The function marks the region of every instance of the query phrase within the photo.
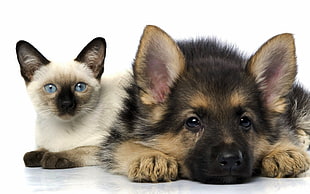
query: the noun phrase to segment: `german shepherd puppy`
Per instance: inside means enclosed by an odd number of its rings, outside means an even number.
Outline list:
[[[294,83],[296,72],[296,61],[294,41],[292,34],[282,34],[269,39],[250,59],[244,56],[230,46],[224,45],[213,39],[201,39],[176,42],[167,34],[156,26],[147,26],[143,33],[133,66],[132,84],[127,88],[127,97],[118,119],[111,129],[110,137],[104,142],[101,157],[105,168],[111,172],[128,176],[131,180],[139,182],[153,182],[170,181],[182,178],[208,183],[223,184],[241,183],[247,180],[254,174],[259,173],[264,176],[271,177],[295,177],[309,169],[310,161],[306,151],[310,130],[310,101],[309,94],[299,85]]]

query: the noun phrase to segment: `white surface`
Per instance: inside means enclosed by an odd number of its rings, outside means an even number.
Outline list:
[[[145,183],[133,183],[129,181],[123,176],[113,175],[106,173],[99,167],[84,167],[82,168],[60,170],[49,170],[38,168],[21,168],[17,171],[14,171],[16,176],[11,183],[12,185],[5,184],[5,187],[9,188],[11,192],[26,193],[36,192],[43,193],[47,192],[58,193],[110,193],[117,194],[124,193],[141,194],[178,193],[182,194],[189,193],[210,193],[208,194],[218,193],[222,194],[229,193],[247,194],[256,193],[272,194],[279,193],[295,193],[302,194],[309,193],[310,189],[310,177],[289,179],[254,178],[248,183],[232,185],[213,185],[203,184],[186,180],[182,180],[166,183],[157,183],[153,184]]]
[[[89,41],[98,36],[106,38],[108,47],[104,74],[121,70],[130,66],[135,54],[144,25],[151,24],[159,26],[176,39],[194,38],[198,36],[215,36],[223,40],[235,44],[247,54],[251,54],[268,39],[279,33],[289,32],[295,35],[299,68],[298,79],[310,89],[310,58],[309,53],[310,33],[309,22],[310,14],[308,1],[266,0],[249,1],[245,0],[222,0],[214,1],[200,0],[183,1],[161,0],[151,1],[123,0],[91,0],[83,1],[75,0],[71,1],[55,0],[11,0],[9,1],[0,1],[0,57],[1,61],[0,80],[0,131],[0,149],[1,157],[0,164],[1,180],[0,192],[7,191],[20,191],[17,193],[52,191],[64,192],[71,191],[85,191],[90,193],[108,191],[112,193],[189,193],[193,192],[202,193],[275,193],[280,192],[309,193],[310,177],[299,179],[277,179],[257,178],[246,184],[217,186],[218,185],[208,185],[187,181],[180,181],[162,184],[142,184],[130,183],[123,177],[106,174],[99,168],[84,168],[64,170],[57,170],[29,169],[24,167],[22,159],[24,153],[34,149],[34,127],[35,113],[26,92],[23,79],[20,75],[15,52],[15,45],[18,40],[23,39],[30,42],[50,60],[65,61],[73,59]]]

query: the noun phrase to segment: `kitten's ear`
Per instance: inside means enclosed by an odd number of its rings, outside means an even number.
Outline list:
[[[247,68],[250,73],[255,79],[263,95],[263,101],[265,108],[272,112],[279,113],[283,113],[286,109],[286,96],[292,88],[297,72],[296,62],[295,47],[293,35],[289,34],[282,34],[274,37],[269,40],[263,45],[259,49],[252,57],[248,63]]]
[[[94,39],[91,42],[86,45],[76,58],[75,60],[81,63],[83,63],[87,65],[93,72],[96,79],[100,79],[102,74],[104,70],[104,61],[106,53],[106,42],[104,38],[98,37]]]
[[[16,43],[16,50],[17,58],[20,65],[21,73],[21,74],[25,81],[27,83],[31,81],[35,72],[36,71],[42,66],[46,65],[50,63],[50,61],[45,58],[38,50],[29,43],[25,41],[22,40]]]
[[[184,56],[175,42],[171,37],[158,27],[154,26],[147,26],[144,30],[136,56],[134,65],[133,69],[136,82],[141,89],[140,97],[141,97],[143,103],[148,104],[156,104],[161,103],[165,101],[170,92],[171,88],[182,72],[183,72],[185,64]]]

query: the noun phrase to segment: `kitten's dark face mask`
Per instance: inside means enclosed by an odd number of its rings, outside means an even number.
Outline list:
[[[88,83],[81,81],[71,81],[71,84],[68,79],[65,83],[63,79],[62,81],[55,83],[50,83],[43,86],[43,90],[41,93],[41,100],[47,102],[45,108],[53,114],[63,120],[69,120],[76,116],[81,114],[86,113],[95,108],[95,107],[99,101],[100,94],[98,93],[99,89],[99,81],[96,85],[96,81],[93,77],[93,83]]]
[[[88,83],[82,82],[77,82],[75,85],[74,81],[72,84],[55,84],[51,83],[44,85],[44,91],[42,95],[46,96],[51,101],[50,105],[55,115],[62,119],[66,120],[77,115],[82,111],[83,107],[92,106],[87,104],[91,99],[92,87],[87,84]]]

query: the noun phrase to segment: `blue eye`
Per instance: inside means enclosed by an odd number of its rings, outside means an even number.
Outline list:
[[[57,87],[53,84],[49,83],[51,84],[46,84],[44,87],[45,91],[48,93],[55,93],[57,91]]]
[[[87,87],[86,83],[80,82],[76,84],[75,87],[75,91],[80,92],[81,92],[85,91]]]

